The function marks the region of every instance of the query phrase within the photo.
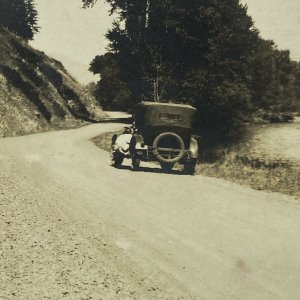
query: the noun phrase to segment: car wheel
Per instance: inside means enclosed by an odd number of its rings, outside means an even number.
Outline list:
[[[167,164],[173,164],[177,162],[184,156],[185,150],[185,145],[182,139],[178,134],[171,132],[165,132],[160,134],[155,138],[152,149],[153,154],[159,162]],[[168,146],[170,145],[165,146],[167,140],[168,145],[170,143],[168,140],[171,140],[173,144],[174,143],[177,144],[176,147],[177,148]],[[166,151],[168,152],[164,154],[165,150]]]
[[[166,172],[170,172],[174,166],[174,164],[170,163],[163,163],[161,162],[160,164],[163,171]]]
[[[111,165],[115,167],[120,167],[122,165],[124,158],[124,157],[121,153],[113,151],[112,149],[111,151]]]
[[[184,169],[183,170],[184,174],[189,175],[194,175],[195,171],[195,169],[197,161],[195,158],[194,160],[186,162],[184,165]]]
[[[136,157],[132,157],[132,169],[133,171],[137,171],[139,169],[140,165],[140,159]]]

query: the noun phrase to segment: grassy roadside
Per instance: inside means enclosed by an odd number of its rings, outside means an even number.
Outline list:
[[[213,162],[199,161],[195,173],[210,177],[214,177],[223,179],[243,185],[247,185],[254,189],[259,190],[269,191],[282,193],[294,196],[300,197],[300,165],[293,164],[292,162],[283,160],[272,160],[265,157],[253,157],[240,149],[236,149],[229,151],[225,151]],[[121,131],[117,132],[106,133],[93,138],[92,141],[100,148],[109,151],[113,134],[122,132]]]
[[[112,132],[104,133],[98,136],[94,137],[91,141],[98,147],[104,150],[109,152],[111,147],[111,143],[112,137],[114,134],[118,134],[122,133],[123,130],[121,130],[117,132]]]
[[[257,190],[277,192],[300,197],[300,166],[295,165],[291,162],[280,160],[269,160],[266,158],[262,158],[252,157],[246,154],[240,154],[236,152],[229,152],[217,161],[213,163],[200,162],[197,167],[197,174],[201,174],[207,176],[220,178],[240,184],[249,186]]]

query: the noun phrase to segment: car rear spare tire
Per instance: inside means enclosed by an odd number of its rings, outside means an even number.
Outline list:
[[[153,153],[157,160],[163,163],[173,164],[177,162],[184,156],[185,150],[185,146],[183,141],[181,137],[178,135],[172,132],[166,132],[161,134],[156,137],[153,143]]]

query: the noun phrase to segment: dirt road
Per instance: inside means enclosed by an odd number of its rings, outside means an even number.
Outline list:
[[[282,195],[256,191],[220,180],[198,176],[183,176],[176,174],[161,174],[150,168],[145,168],[140,172],[133,172],[126,168],[119,170],[109,166],[107,153],[94,146],[88,139],[103,132],[116,130],[121,124],[100,124],[69,131],[53,132],[0,140],[0,299],[150,299],[269,300],[300,300],[300,208],[298,199]]]
[[[255,155],[261,156],[265,156],[271,159],[281,159],[290,161],[294,164],[300,165],[300,117],[296,117],[293,123],[286,123],[267,125],[255,130],[255,133],[253,137],[250,142],[250,146],[246,150]]]

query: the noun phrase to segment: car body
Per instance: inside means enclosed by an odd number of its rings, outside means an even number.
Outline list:
[[[130,154],[132,161],[132,166],[133,170],[138,169],[140,161],[158,161],[164,171],[168,171],[172,169],[175,163],[183,164],[184,168],[184,172],[188,174],[193,174],[198,157],[198,143],[196,137],[192,135],[192,127],[194,118],[197,111],[194,107],[185,104],[181,104],[154,102],[141,102],[135,107],[134,118],[135,132],[132,137],[130,144]]]

